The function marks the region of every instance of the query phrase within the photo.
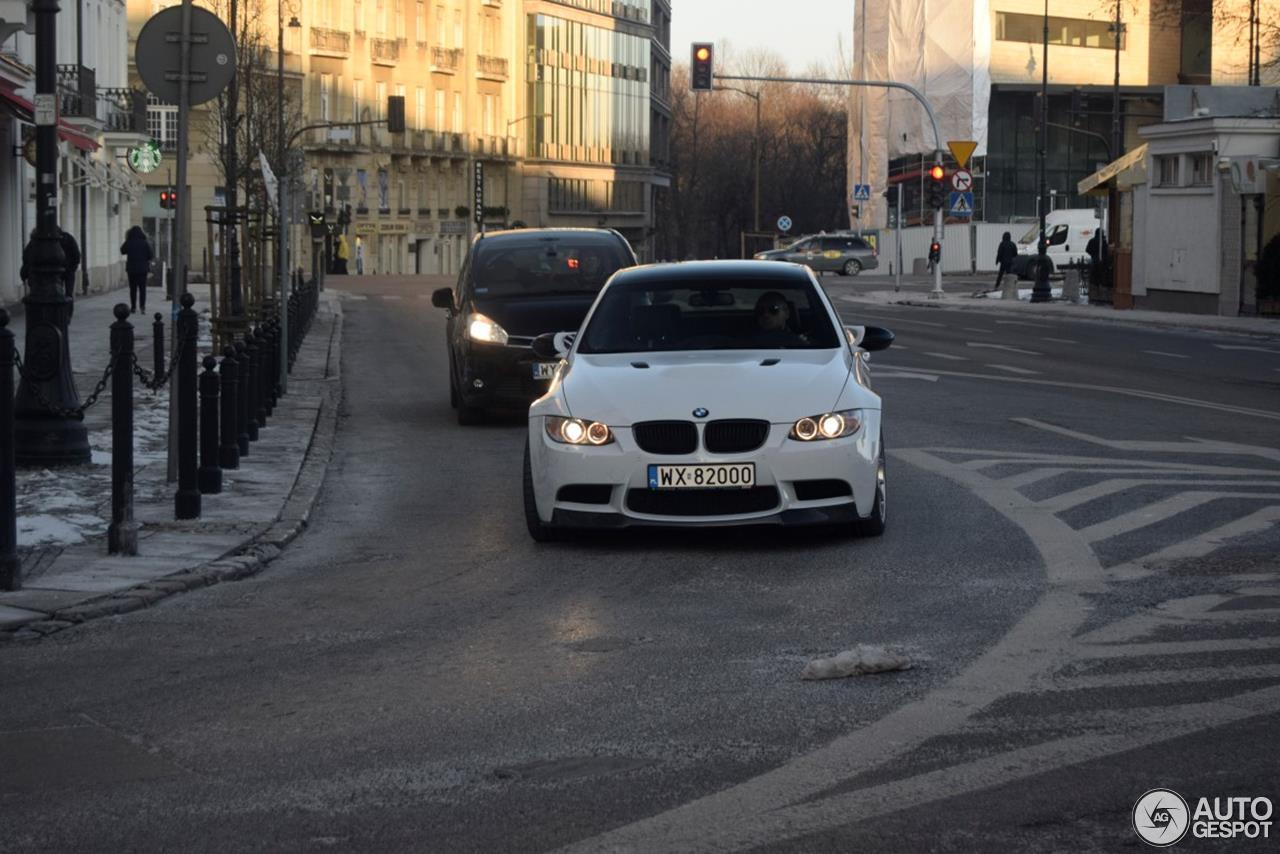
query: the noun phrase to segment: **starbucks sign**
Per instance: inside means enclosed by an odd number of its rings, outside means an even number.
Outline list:
[[[129,149],[127,156],[128,165],[136,172],[142,174],[150,173],[159,167],[162,160],[160,144],[153,139],[143,144]]]

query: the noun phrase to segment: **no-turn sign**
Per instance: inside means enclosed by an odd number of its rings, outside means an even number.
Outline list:
[[[973,176],[968,170],[960,169],[952,173],[951,180],[952,187],[954,191],[962,193],[971,191],[973,184]]]

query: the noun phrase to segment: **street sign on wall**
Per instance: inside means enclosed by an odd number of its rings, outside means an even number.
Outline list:
[[[483,163],[477,161],[474,165],[474,220],[477,225],[483,225],[483,212],[485,199],[484,186]]]

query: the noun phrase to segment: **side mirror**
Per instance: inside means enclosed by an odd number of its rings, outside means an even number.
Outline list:
[[[557,346],[556,339],[562,333],[545,333],[535,337],[531,344],[532,353],[538,358],[545,361],[557,360],[563,358],[566,352],[561,352]]]
[[[895,335],[888,329],[876,326],[866,326],[859,344],[860,347],[869,352],[879,351],[889,348],[895,339]]]
[[[454,304],[453,293],[452,289],[447,287],[435,290],[432,294],[432,305],[437,308],[446,309],[454,309]]]

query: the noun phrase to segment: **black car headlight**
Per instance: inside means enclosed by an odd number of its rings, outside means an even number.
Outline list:
[[[468,316],[467,325],[467,334],[471,341],[504,345],[508,343],[508,334],[499,324],[482,314],[474,313]]]
[[[614,437],[609,427],[601,422],[569,417],[547,416],[545,420],[545,431],[552,440],[562,444],[602,446],[614,442]]]
[[[835,439],[854,434],[860,429],[863,418],[862,410],[853,409],[826,413],[798,419],[793,425],[789,434],[790,439],[806,442]]]

